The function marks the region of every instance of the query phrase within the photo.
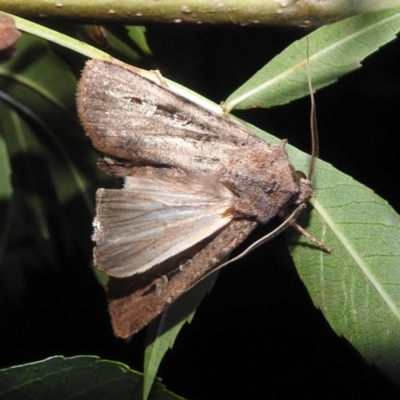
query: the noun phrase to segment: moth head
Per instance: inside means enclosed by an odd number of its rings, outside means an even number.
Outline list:
[[[314,193],[311,182],[309,180],[302,171],[296,171],[299,181],[299,194],[294,204],[297,205],[304,203],[306,203],[310,198],[314,196]]]

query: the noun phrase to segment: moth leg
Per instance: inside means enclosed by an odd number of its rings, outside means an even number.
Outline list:
[[[169,87],[166,81],[159,70],[151,70],[152,73],[154,73],[160,82],[159,83],[163,86],[167,87],[167,88]]]
[[[293,219],[292,218],[289,222],[290,225],[297,230],[300,234],[304,236],[323,251],[327,253],[331,253],[332,249],[328,247],[321,242],[309,233],[302,227]]]

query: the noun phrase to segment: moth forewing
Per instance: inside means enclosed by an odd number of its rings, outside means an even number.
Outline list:
[[[300,178],[288,160],[286,151],[282,145],[272,144],[266,142],[243,127],[227,118],[217,115],[174,93],[166,87],[146,79],[121,65],[98,60],[88,62],[84,70],[78,92],[78,111],[85,130],[95,146],[110,157],[118,157],[138,165],[165,166],[189,171],[204,172],[224,185],[236,195],[236,211],[245,217],[252,216],[264,224],[273,217],[283,208],[297,199],[300,193]]]
[[[77,98],[79,115],[83,125],[94,146],[106,155],[100,163],[103,169],[118,176],[128,176],[126,188],[118,191],[105,189],[99,192],[94,238],[96,242],[95,257],[98,266],[112,276],[131,278],[110,279],[109,290],[110,308],[115,334],[126,337],[144,327],[169,304],[213,270],[216,264],[243,240],[258,223],[265,223],[288,207],[307,201],[313,194],[310,182],[297,173],[289,161],[284,145],[269,144],[227,117],[218,115],[169,90],[165,85],[155,83],[135,73],[131,68],[120,63],[92,60],[86,64],[79,86]]]
[[[218,262],[230,254],[254,229],[258,224],[254,221],[246,220],[232,220],[228,226],[179,255],[170,258],[163,264],[151,269],[147,273],[139,274],[123,279],[110,277],[107,287],[108,288],[109,310],[111,316],[113,329],[116,336],[126,338],[142,329],[163,311],[169,305],[184,293],[190,289],[211,272]]]

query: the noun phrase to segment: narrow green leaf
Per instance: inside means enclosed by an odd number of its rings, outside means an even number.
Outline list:
[[[309,57],[312,84],[314,90],[324,87],[334,82],[343,75],[360,67],[362,60],[385,44],[394,39],[400,28],[400,8],[394,8],[372,13],[358,15],[319,29],[308,35],[308,37],[295,42],[272,60],[231,95],[227,99],[225,103],[226,110],[260,107],[266,108],[287,103],[298,98],[310,95],[307,80],[307,53]]]
[[[96,58],[108,60],[113,59],[108,54],[79,40],[70,37],[53,30],[14,15],[5,13],[6,14],[11,16],[14,20],[18,29],[24,32],[30,33],[36,36],[53,42],[91,58]]]
[[[75,113],[75,96],[76,80],[69,69],[57,56],[52,53],[44,42],[28,35],[23,35],[18,45],[18,52],[16,57],[6,64],[0,66],[0,86],[8,92],[3,98],[19,111],[21,116],[36,123],[38,127],[29,128],[36,138],[36,148],[35,153],[43,158],[50,166],[49,170],[60,201],[64,202],[78,195],[85,196],[88,207],[92,210],[93,200],[86,196],[87,188],[90,184],[91,177],[85,177],[82,171],[89,171],[87,167],[87,150],[88,146],[84,145],[85,139]],[[15,144],[10,133],[7,140],[9,148]],[[82,146],[77,145],[82,142]]]
[[[334,250],[331,254],[324,253],[307,239],[297,235],[294,242],[291,231],[291,252],[299,274],[306,286],[315,305],[321,310],[336,333],[346,338],[368,362],[375,364],[395,380],[400,381],[400,249],[398,243],[400,235],[400,216],[392,209],[388,203],[366,187],[322,160],[318,160],[314,185],[315,195],[311,202],[313,206],[312,212],[304,212],[299,222],[313,236]],[[310,156],[287,144],[289,159],[297,169],[307,171],[310,160]],[[278,143],[276,138],[253,127],[248,127],[271,143]]]
[[[15,165],[14,176],[21,175],[18,181],[17,193],[25,192],[25,202],[31,210],[42,239],[47,240],[50,236],[49,232],[48,221],[46,217],[47,202],[41,192],[45,185],[45,180],[43,176],[39,176],[35,171],[35,156],[40,153],[40,144],[36,139],[31,130],[24,120],[20,118],[16,111],[1,103],[0,106],[0,117],[1,121],[0,132],[8,145],[9,156],[14,159],[18,158],[18,166]]]
[[[125,60],[130,60],[130,63],[136,65],[146,59],[151,53],[146,41],[145,32],[145,28],[138,26],[123,27],[111,26],[107,26],[106,32],[107,36],[108,46],[118,51],[117,58],[119,54],[123,55]]]
[[[102,360],[94,356],[80,356],[69,358],[57,356],[45,360],[0,370],[0,399],[15,400],[32,400],[55,399],[59,400],[76,399],[87,399],[108,400],[112,399],[129,400],[141,399],[143,384],[143,375],[130,369],[126,365],[114,361]],[[181,398],[166,390],[158,379],[150,395],[150,400],[169,400]]]
[[[8,14],[14,18],[17,28],[25,32],[28,32],[39,37],[68,48],[88,57],[108,60],[112,60],[112,57],[108,54],[103,52],[98,49],[83,42],[69,37],[58,32],[44,27],[16,16]],[[216,104],[193,91],[175,82],[165,79],[169,87],[177,93],[214,112],[221,115],[225,113],[224,112],[220,105]],[[141,70],[141,74],[150,79],[155,79],[154,71]],[[142,48],[143,43],[140,47]]]
[[[367,361],[375,364],[394,379],[400,382],[400,251],[399,247],[400,227],[400,217],[387,202],[367,188],[321,160],[317,166],[316,197],[313,202],[314,209],[310,217],[308,232],[334,249],[332,254],[328,255],[305,244],[304,239],[299,239],[300,245],[293,248],[292,254],[300,275],[306,285],[315,305],[321,310],[334,330],[354,345]]]
[[[138,50],[139,50],[128,34],[128,30],[124,27],[116,26],[117,27],[109,26],[106,30],[106,38],[110,52],[113,49],[117,51],[117,54],[124,55],[125,59],[130,60],[128,63],[137,64],[141,58],[141,56]]]
[[[147,338],[151,337],[155,338],[153,342],[146,346],[145,353],[144,371],[143,390],[143,400],[147,400],[154,383],[159,366],[168,349],[171,349],[176,338],[186,321],[184,320],[178,322],[166,332],[160,335],[158,331],[159,325],[164,325],[165,321],[168,317],[169,310],[167,309],[155,320],[149,325],[147,332]],[[191,318],[194,314],[194,313],[188,317]]]
[[[13,191],[11,180],[11,170],[7,147],[3,137],[2,138],[1,133],[4,121],[1,117],[1,111],[2,105],[0,102],[0,266],[2,261],[10,229],[11,219],[11,202],[10,202]]]
[[[368,361],[375,363],[395,379],[399,379],[399,314],[399,296],[397,288],[400,283],[398,268],[399,253],[396,241],[400,224],[398,215],[381,199],[366,188],[323,162],[319,162],[315,185],[316,197],[313,201],[314,207],[308,225],[309,232],[335,250],[330,256],[325,254],[300,238],[299,245],[292,251],[301,276],[309,290],[316,305],[321,308],[337,333],[346,337]],[[400,26],[399,10],[386,10],[373,14],[362,15],[316,31],[309,37],[309,51],[313,85],[316,89],[336,80],[340,76],[360,66],[361,60],[384,44],[393,39]],[[307,75],[305,71],[307,50],[306,42],[299,41],[289,48],[285,54],[275,59],[261,72],[228,99],[227,109],[249,107],[255,104],[263,106],[281,104],[307,94],[308,90],[306,83]],[[149,349],[148,369],[149,383],[153,379],[161,359],[166,350],[173,342],[175,335]],[[307,172],[309,160],[308,156],[288,146],[291,160],[296,167]],[[265,135],[261,135],[270,142],[277,141]]]
[[[5,253],[3,262],[9,264],[18,260],[23,271],[22,264],[36,262],[30,253],[38,251],[50,265],[61,265],[57,257],[62,254],[58,246],[61,242],[67,254],[73,255],[74,251],[89,240],[89,233],[80,228],[81,217],[87,216],[87,211],[94,213],[95,189],[104,185],[111,187],[117,182],[102,174],[95,165],[97,156],[88,138],[86,138],[75,113],[75,101],[76,79],[72,74],[70,68],[52,51],[47,43],[40,39],[24,34],[19,42],[16,56],[9,62],[0,66],[0,97],[7,105],[1,117],[3,124],[2,134],[6,142],[13,170],[14,194],[12,201],[13,218],[9,235],[12,240],[8,244],[13,248],[20,248],[17,255]],[[12,268],[13,274],[19,268]]]
[[[152,55],[152,52],[147,42],[146,33],[146,27],[142,26],[127,26],[129,36],[134,42],[143,52],[144,53],[148,55]]]
[[[151,323],[147,329],[144,368],[144,383],[143,400],[147,399],[154,381],[160,364],[168,349],[171,349],[177,336],[185,323],[191,321],[197,308],[200,304],[206,294],[210,292],[217,278],[218,273],[214,273],[202,281],[175,301],[155,320]]]
[[[11,170],[8,152],[4,138],[0,135],[0,200],[9,200],[12,194],[11,174]],[[2,126],[4,121],[0,116],[0,123]],[[4,125],[0,130],[0,132],[4,130]]]

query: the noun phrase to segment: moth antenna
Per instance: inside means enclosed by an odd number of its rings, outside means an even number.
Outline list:
[[[317,124],[316,111],[316,106],[313,91],[311,80],[311,76],[309,58],[309,42],[307,36],[307,72],[308,84],[311,102],[310,121],[311,138],[312,146],[310,165],[309,170],[308,176],[308,180],[311,184],[315,171],[316,164],[319,154],[319,140]],[[290,225],[294,228],[301,234],[307,238],[322,250],[328,253],[332,253],[332,249],[328,247],[311,235],[303,228],[298,224],[296,223],[295,218],[290,216],[287,220]]]
[[[308,36],[307,39],[307,74],[309,90],[311,102],[310,120],[311,138],[312,145],[311,152],[311,158],[309,170],[308,175],[308,179],[311,183],[315,172],[316,162],[318,158],[319,154],[319,140],[317,123],[316,112],[316,106],[313,91],[311,80],[311,75],[309,57],[309,53]]]
[[[288,218],[287,218],[276,228],[272,231],[255,242],[237,256],[223,263],[218,265],[203,276],[200,280],[202,280],[218,270],[242,258],[260,246],[267,242],[271,240],[280,234],[290,226],[292,226],[295,220],[301,212],[307,205],[303,203],[298,205]]]

